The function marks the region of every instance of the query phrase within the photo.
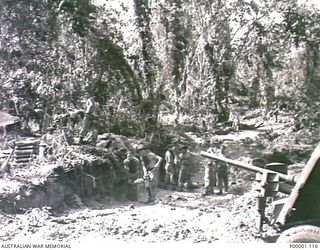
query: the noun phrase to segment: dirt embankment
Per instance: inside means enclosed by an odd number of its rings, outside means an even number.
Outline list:
[[[109,135],[108,140],[101,140],[98,146],[85,145],[79,146],[63,146],[48,152],[45,159],[34,158],[30,163],[24,165],[11,163],[10,171],[2,174],[0,182],[0,203],[2,211],[9,213],[23,213],[29,208],[41,207],[45,206],[50,207],[54,210],[63,210],[69,207],[76,207],[81,206],[84,201],[92,199],[95,200],[104,199],[104,197],[113,197],[117,199],[121,199],[125,198],[127,183],[126,174],[123,168],[122,163],[126,156],[127,145],[128,141],[120,140],[120,136]],[[107,143],[100,147],[102,141]]]

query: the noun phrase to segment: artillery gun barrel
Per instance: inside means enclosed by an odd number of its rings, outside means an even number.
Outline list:
[[[296,183],[295,176],[293,176],[284,174],[274,171],[262,168],[252,165],[242,162],[235,160],[230,159],[225,157],[202,151],[200,153],[201,155],[214,160],[221,161],[234,166],[237,167],[241,168],[257,173],[262,173],[266,172],[270,173],[274,173],[278,175],[280,179],[287,181],[291,183]]]

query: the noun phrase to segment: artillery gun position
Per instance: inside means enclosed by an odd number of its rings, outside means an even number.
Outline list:
[[[295,176],[287,175],[287,167],[282,163],[272,163],[268,164],[263,168],[202,151],[201,155],[216,161],[224,162],[235,167],[244,169],[256,173],[256,180],[259,185],[257,189],[257,208],[259,215],[258,227],[259,231],[263,231],[263,224],[266,223],[282,233],[276,242],[320,242],[320,198],[317,194],[320,178],[320,143],[316,148],[299,176]],[[266,216],[266,209],[271,199],[272,209],[272,216]]]

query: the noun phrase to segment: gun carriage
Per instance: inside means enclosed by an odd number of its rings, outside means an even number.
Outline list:
[[[292,176],[287,174],[287,167],[282,163],[270,163],[263,167],[259,167],[203,151],[200,154],[205,157],[217,161],[224,162],[231,166],[244,169],[256,173],[255,181],[259,184],[256,190],[257,210],[259,214],[258,227],[259,231],[263,231],[263,226],[265,222],[277,229],[281,234],[276,242],[320,242],[320,195],[318,195],[320,183],[320,143],[316,148],[299,176]],[[269,205],[271,200],[272,216],[266,216],[266,209]]]

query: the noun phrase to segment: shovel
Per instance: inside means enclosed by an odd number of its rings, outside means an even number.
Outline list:
[[[145,183],[145,179],[141,178],[136,179],[133,183],[134,184],[140,184]]]
[[[134,181],[133,184],[140,184],[145,183],[146,185],[146,187],[150,187],[150,174],[151,174],[155,172],[156,168],[153,169],[153,170],[149,172],[147,176],[144,178],[139,178]]]
[[[133,184],[138,184],[136,185],[141,184],[142,184],[144,183],[146,188],[150,187],[150,177],[148,176],[145,178],[139,178],[134,181]]]

